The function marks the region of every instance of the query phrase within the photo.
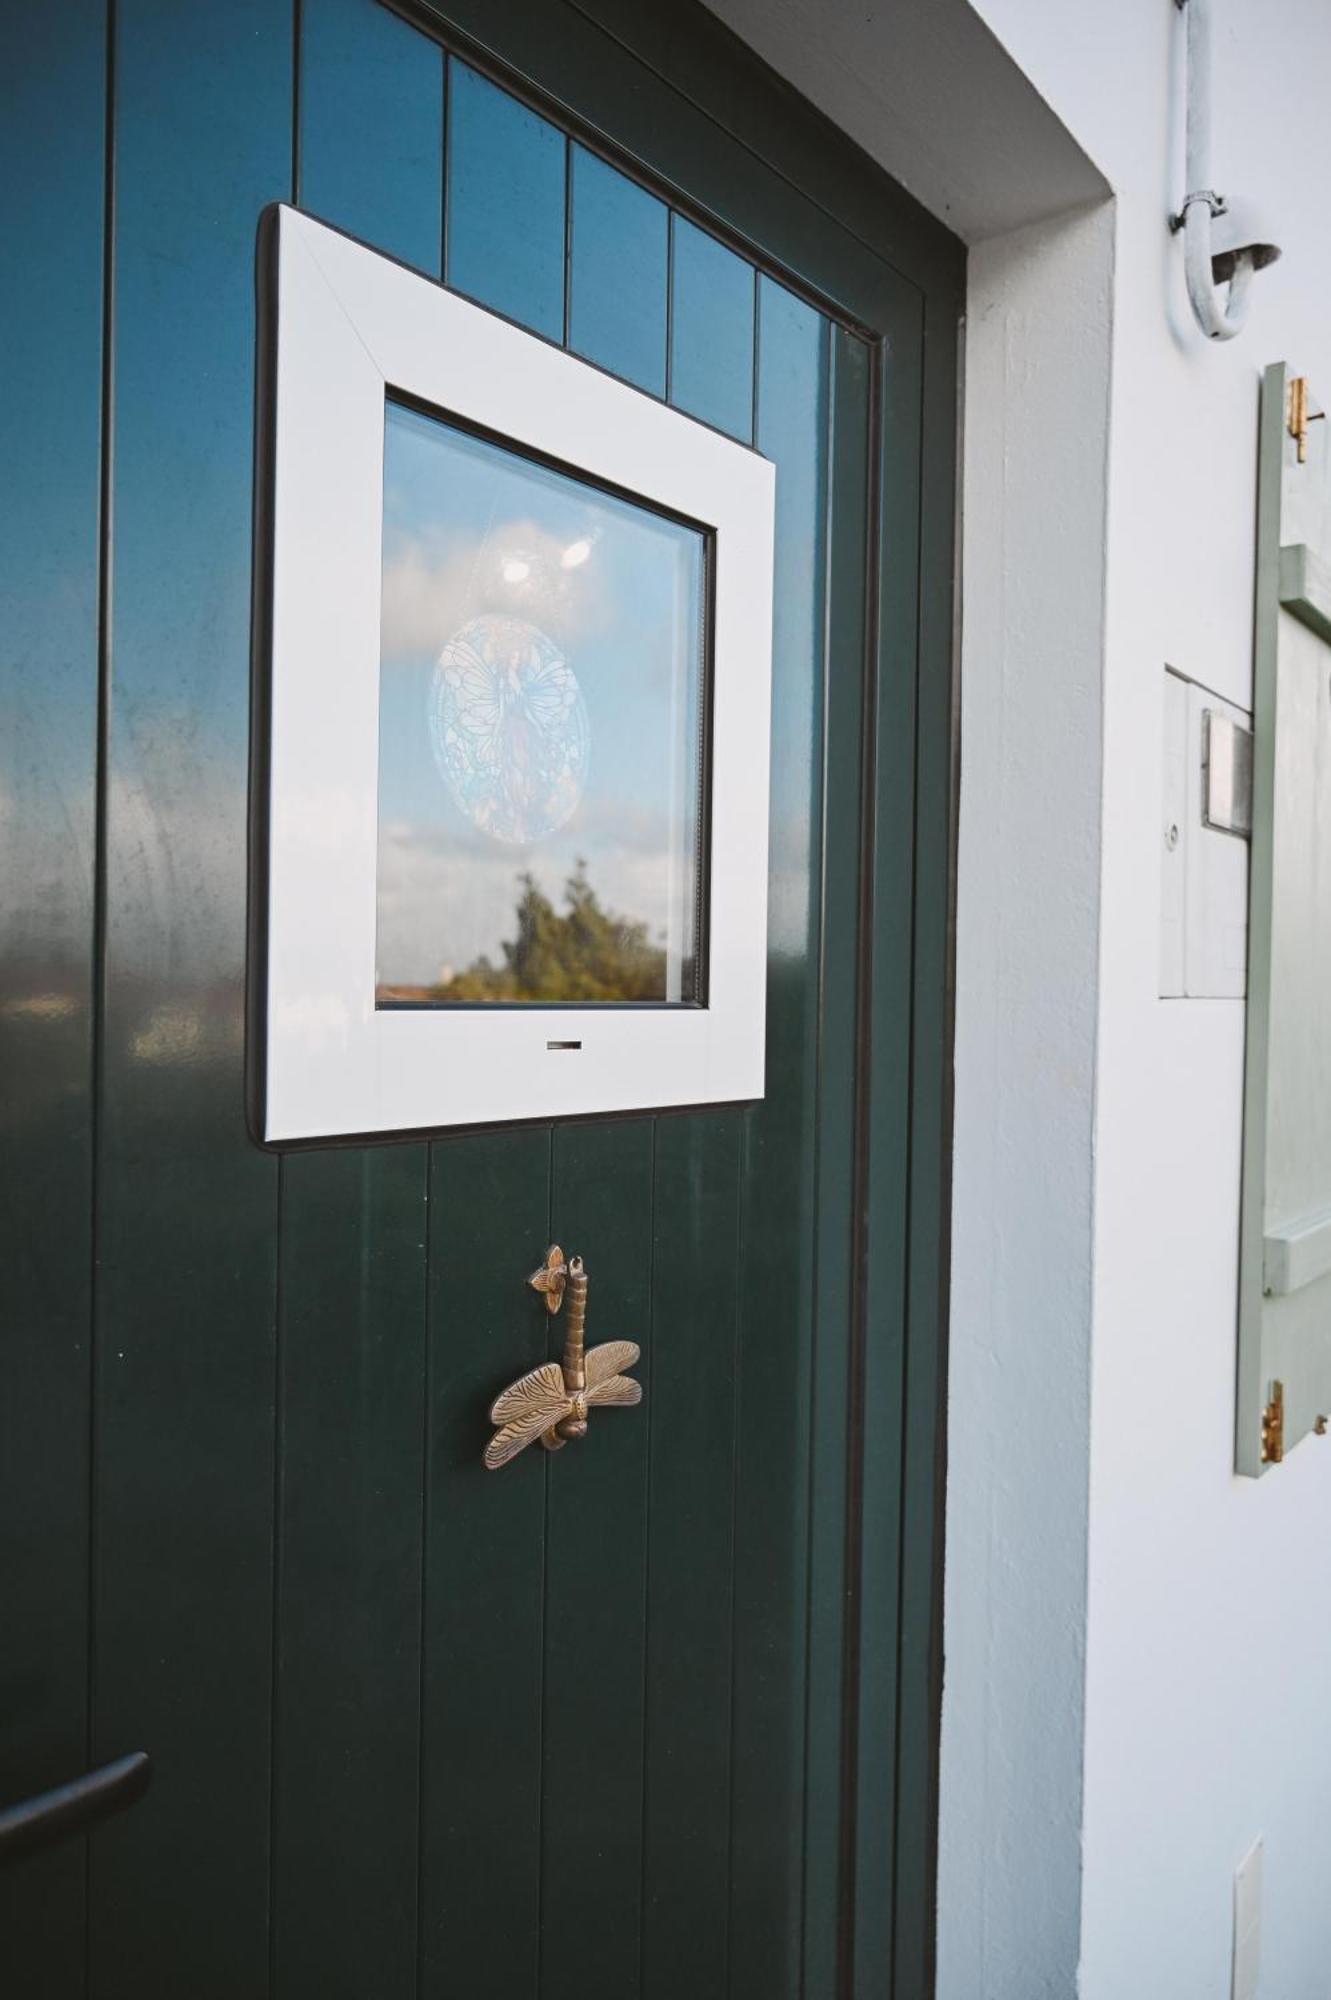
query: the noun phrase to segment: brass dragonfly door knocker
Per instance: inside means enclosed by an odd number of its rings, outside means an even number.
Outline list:
[[[567,1259],[558,1245],[552,1245],[542,1266],[528,1278],[530,1285],[544,1295],[549,1313],[559,1313],[567,1292],[568,1314],[563,1361],[544,1363],[516,1380],[497,1397],[490,1410],[491,1421],[499,1426],[483,1454],[487,1470],[501,1467],[539,1437],[546,1450],[557,1451],[570,1439],[585,1436],[592,1407],[628,1407],[641,1402],[642,1384],[623,1372],[640,1359],[640,1348],[631,1341],[612,1341],[585,1351],[584,1342],[588,1279],[581,1257]]]

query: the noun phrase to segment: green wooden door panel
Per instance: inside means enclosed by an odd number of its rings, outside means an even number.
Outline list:
[[[640,1409],[605,1412],[581,1447],[548,1458],[543,1744],[541,2000],[632,1991],[638,1978],[643,1765],[644,1597],[649,1427]],[[553,1148],[553,1235],[568,1252],[584,1255],[589,1272],[588,1340],[633,1338],[643,1351],[636,1373],[651,1398],[655,1329],[651,1319],[654,1122],[636,1120],[557,1129]],[[562,1349],[562,1324],[550,1320],[550,1356]],[[594,1900],[594,1920],[578,1921]]]
[[[0,1882],[0,1983],[52,1995],[527,2000],[817,2000],[928,1991],[938,1594],[938,1453],[945,1162],[956,247],[698,8],[513,0],[388,7],[375,0],[243,0],[227,11],[118,0],[109,50],[101,7],[6,26],[26,89],[21,185],[48,154],[38,198],[0,247],[41,308],[19,326],[0,398],[30,501],[0,559],[20,607],[4,660],[30,884],[5,910],[1,1032],[22,1073],[6,1104],[6,1380],[5,1545],[23,1628],[0,1668],[0,1800],[137,1746],[154,1756],[153,1790],[120,1821]],[[767,453],[778,466],[767,1097],[755,1106],[266,1155],[244,1129],[255,227],[266,202],[285,198]],[[561,1346],[563,1328],[523,1282],[554,1238],[589,1264],[589,1340],[638,1340],[644,1404],[601,1414],[582,1443],[483,1470],[488,1407],[499,1387]],[[110,298],[109,406],[101,414],[103,255]],[[98,551],[106,563],[104,648],[98,684]]]
[[[567,146],[563,133],[463,63],[449,63],[447,222],[447,279],[450,286],[555,341],[564,331]]]
[[[755,274],[751,264],[684,219],[676,217],[672,227],[671,276],[670,399],[675,406],[748,444],[753,438],[753,401]]]
[[[440,48],[385,8],[366,0],[302,0],[299,40],[297,194],[303,208],[435,278],[442,273],[444,58]]]
[[[0,785],[5,825],[0,888],[0,1340],[4,1357],[0,1405],[0,1801],[29,1795],[87,1768],[89,1382],[94,968],[93,945],[97,740],[100,421],[105,120],[105,31],[101,5],[89,3],[38,14],[7,9],[0,21],[0,72],[5,78],[6,116],[0,120],[0,296],[0,456],[10,503],[0,547]],[[83,1992],[85,1852],[75,1843],[0,1878],[0,1992],[18,1992],[27,1967],[38,1964],[51,2000]]]
[[[666,394],[670,217],[667,206],[586,148],[575,144],[570,148],[569,213],[569,345],[572,350],[658,396]]]
[[[727,1993],[731,1814],[730,1718],[734,1690],[732,1620],[735,1479],[734,1430],[738,1376],[738,1302],[736,1277],[743,1114],[726,1110],[658,1121],[655,1152],[655,1210],[652,1252],[652,1366],[648,1429],[648,1529],[644,1682],[642,2000],[669,2000],[681,1991],[704,2000]]]
[[[446,1995],[472,1984],[499,1994],[536,1995],[539,1966],[542,1767],[542,1649],[546,1577],[545,1544],[546,1453],[532,1450],[496,1475],[480,1468],[490,1402],[505,1383],[546,1358],[548,1313],[523,1280],[544,1258],[551,1229],[551,1150],[549,1130],[538,1127],[439,1142],[432,1147],[425,1599],[421,1692],[423,1743],[421,1790],[420,1993]]]
[[[817,1284],[810,1395],[809,1579],[803,1978],[806,1993],[834,1992],[841,1962],[843,1841],[843,1694],[846,1671],[846,1528],[849,1493],[846,1441],[851,1429],[851,1357],[856,1324],[856,1158],[844,1135],[854,1129],[861,995],[856,947],[864,882],[859,840],[863,785],[868,556],[869,446],[874,357],[864,342],[836,328],[830,361],[826,644],[823,661],[823,746],[824,854],[837,859],[822,869],[819,965]]]
[[[878,584],[882,605],[874,712],[874,791],[868,803],[875,854],[899,857],[896,867],[875,866],[871,883],[874,949],[867,1004],[872,1084],[865,1137],[866,1287],[852,1365],[863,1443],[863,1511],[852,1527],[850,1588],[857,1663],[850,1723],[856,1743],[852,1865],[855,1871],[854,1930],[849,1944],[855,1993],[870,1993],[892,1955],[895,1924],[896,1799],[872,1774],[895,1768],[900,1618],[901,1442],[907,1414],[905,1295],[908,1283],[909,1227],[906,1198],[910,1122],[911,968],[908,948],[913,919],[918,645],[912,609],[917,600],[920,555],[918,465],[907,454],[904,434],[922,395],[923,313],[918,298],[896,328],[884,360],[880,388],[884,403],[878,484],[883,506]]]
[[[578,8],[542,0],[420,0],[422,14],[504,67],[517,89],[529,85],[560,108],[572,130],[614,151],[627,145],[639,168],[677,196],[677,208],[748,255],[755,254],[863,329],[879,334],[924,286],[935,287],[946,312],[959,312],[964,250],[911,198],[870,172],[857,146],[791,92],[761,87],[751,58],[702,6],[603,0]],[[613,34],[597,25],[593,12],[614,16]]]
[[[272,1973],[275,1990],[344,1996],[411,1991],[416,1972],[426,1328],[428,1148],[419,1145],[290,1155],[281,1172],[273,1754]],[[437,277],[442,259],[444,58],[437,45],[370,0],[304,0],[300,22],[296,179],[303,205]]]
[[[91,1991],[101,2000],[161,1991],[219,2000],[265,1988],[268,1942],[277,1167],[249,1141],[243,1109],[250,573],[255,215],[289,183],[292,17],[281,0],[243,0],[222,11],[123,0],[114,13],[115,153],[110,617],[107,698],[103,1043],[99,1116],[93,1514],[93,1755],[145,1747],[156,1771],[149,1797],[95,1838],[91,1870]]]
[[[813,1230],[816,1177],[818,882],[821,849],[823,565],[827,489],[828,333],[826,322],[790,293],[765,278],[759,286],[757,444],[777,467],[776,568],[782,579],[773,626],[772,843],[769,866],[768,1095],[746,1118],[739,1271],[741,1328],[738,1390],[733,1738],[732,1985],[736,1993],[797,1994],[800,1974],[804,1735],[807,1651],[810,1362],[815,1280]]]
[[[283,1162],[281,1213],[282,1284],[279,1316],[272,1869],[273,1978],[276,1990],[342,1996],[412,1991],[416,1962],[421,1657],[426,1235],[426,1151],[423,1146],[294,1154]]]
[[[954,430],[959,359],[957,313],[944,300],[928,298],[920,347],[922,440],[919,468],[915,763],[909,1072],[910,1104],[907,1172],[895,1189],[908,1268],[901,1343],[904,1361],[900,1445],[902,1488],[897,1774],[894,1821],[897,1841],[892,1968],[896,2000],[924,2000],[934,1989],[934,1891],[937,1827],[938,1727],[943,1673],[941,1596],[951,1110],[951,887],[954,877],[956,717],[954,707],[952,589],[957,462]],[[910,417],[904,396],[888,403],[885,431],[892,483],[900,481]],[[902,1035],[879,1017],[873,1045],[895,1075]],[[861,1790],[885,1794],[879,1763],[861,1771]],[[880,1326],[866,1338],[866,1357],[893,1346]],[[876,1519],[866,1482],[863,1519]],[[879,1087],[875,1052],[869,1102]]]

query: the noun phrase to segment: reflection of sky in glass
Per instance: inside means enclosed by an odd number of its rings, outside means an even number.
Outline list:
[[[617,998],[690,1002],[696,994],[703,534],[391,401],[386,408],[380,709],[377,979],[379,1000]],[[512,971],[503,947],[519,939],[518,908],[526,876],[552,908],[538,940]],[[567,883],[584,877],[583,918],[570,924]]]

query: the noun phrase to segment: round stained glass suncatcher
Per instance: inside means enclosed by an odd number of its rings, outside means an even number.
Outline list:
[[[581,799],[589,765],[590,735],[586,708],[576,676],[556,644],[531,622],[498,613],[473,618],[449,639],[438,658],[430,694],[430,714],[435,760],[460,810],[481,831],[506,844],[531,844],[556,830],[569,819]]]

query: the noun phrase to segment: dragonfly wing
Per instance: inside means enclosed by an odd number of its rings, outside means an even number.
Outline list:
[[[587,1352],[585,1359],[587,1387],[591,1389],[633,1366],[640,1359],[640,1349],[635,1343],[628,1341],[613,1341],[596,1346]]]
[[[642,1385],[634,1378],[623,1375],[615,1375],[587,1391],[586,1400],[588,1405],[607,1406],[629,1406],[638,1404],[642,1398]]]
[[[561,1396],[558,1403],[535,1409],[507,1423],[496,1431],[484,1454],[484,1464],[489,1469],[497,1469],[505,1464],[570,1411],[571,1405],[567,1396]]]
[[[491,1422],[504,1424],[525,1414],[567,1400],[562,1370],[558,1362],[549,1362],[530,1371],[506,1388],[493,1403],[490,1412]]]

